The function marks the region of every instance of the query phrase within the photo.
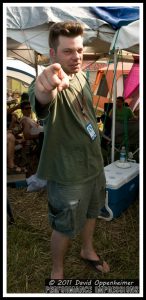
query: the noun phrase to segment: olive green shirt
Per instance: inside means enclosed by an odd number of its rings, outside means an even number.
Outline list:
[[[34,90],[34,82],[30,85],[29,92],[30,100],[33,110],[39,119],[43,119],[44,123],[44,139],[39,163],[37,173],[38,177],[49,180],[53,180],[59,183],[66,184],[72,184],[83,183],[94,178],[102,172],[104,168],[97,122],[93,106],[92,105],[92,96],[89,84],[83,72],[77,74],[70,80],[70,84],[68,88],[58,93],[54,100],[45,106],[42,106],[35,97]],[[96,138],[92,140],[86,128],[86,127],[90,122],[96,134]]]

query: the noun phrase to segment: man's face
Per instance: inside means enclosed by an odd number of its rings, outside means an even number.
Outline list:
[[[76,73],[80,71],[82,65],[83,55],[83,39],[81,36],[73,37],[68,37],[60,36],[59,38],[59,42],[56,52],[53,48],[52,51],[51,55],[53,62],[55,62],[60,63],[63,69],[68,75]]]
[[[119,99],[117,99],[117,106],[118,108],[122,108],[123,106],[123,100]]]
[[[24,116],[30,117],[31,115],[31,107],[32,106],[28,105],[24,107],[22,111]]]

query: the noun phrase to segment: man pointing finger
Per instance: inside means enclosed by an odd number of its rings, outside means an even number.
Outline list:
[[[95,271],[99,271],[104,273],[109,272],[109,267],[107,263],[100,258],[93,246],[93,234],[95,229],[96,219],[105,203],[105,178],[103,160],[101,152],[99,133],[94,110],[92,103],[92,95],[89,83],[85,75],[81,70],[83,58],[83,28],[81,24],[77,22],[68,21],[54,24],[50,29],[49,41],[50,49],[50,56],[52,64],[41,73],[30,87],[29,91],[31,104],[38,117],[44,119],[44,140],[39,164],[37,173],[40,178],[47,180],[49,219],[50,224],[53,230],[51,238],[52,266],[51,279],[64,279],[64,260],[71,240],[79,233],[81,233],[82,241],[80,255],[82,259],[89,262],[94,267]]]

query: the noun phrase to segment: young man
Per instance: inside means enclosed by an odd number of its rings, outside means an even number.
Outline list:
[[[109,271],[109,265],[100,259],[93,247],[93,236],[96,219],[105,201],[105,179],[103,161],[101,152],[99,136],[96,118],[92,104],[92,97],[90,87],[81,69],[83,57],[83,29],[80,23],[74,22],[60,22],[53,25],[50,30],[49,42],[50,48],[50,55],[52,62],[37,78],[35,83],[32,84],[29,90],[30,99],[33,109],[39,118],[44,119],[44,141],[38,168],[38,177],[48,180],[48,193],[49,217],[50,223],[53,229],[51,240],[51,246],[53,265],[51,275],[51,279],[63,279],[64,275],[63,264],[65,255],[68,249],[71,240],[77,233],[81,232],[82,236],[82,244],[80,256],[93,265],[96,271],[100,271],[105,273]]]

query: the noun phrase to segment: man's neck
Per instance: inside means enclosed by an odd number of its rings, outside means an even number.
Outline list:
[[[69,80],[72,80],[74,78],[74,74],[70,74],[69,76],[68,74]]]

